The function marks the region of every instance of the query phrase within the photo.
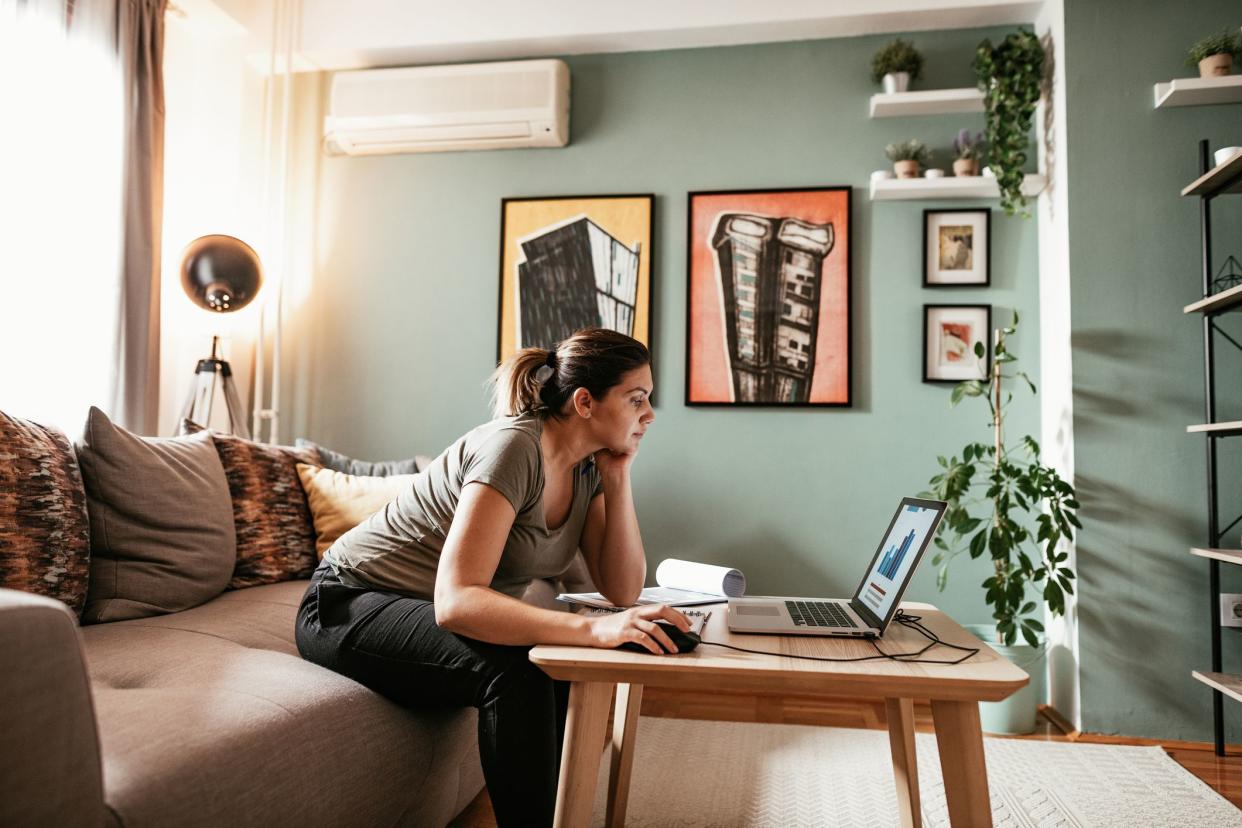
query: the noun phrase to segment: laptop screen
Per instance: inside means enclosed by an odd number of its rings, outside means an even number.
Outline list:
[[[893,613],[920,557],[930,541],[945,507],[943,502],[904,498],[898,509],[864,579],[855,594],[855,601],[862,604],[863,608],[881,621],[878,625],[882,630]]]

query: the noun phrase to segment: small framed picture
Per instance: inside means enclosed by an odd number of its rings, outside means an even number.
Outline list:
[[[947,305],[929,304],[924,307],[923,382],[957,383],[966,380],[987,380],[991,367],[992,354],[991,343],[991,305]],[[977,345],[982,345],[982,358],[977,353]]]
[[[924,210],[924,287],[988,286],[990,282],[990,208]]]

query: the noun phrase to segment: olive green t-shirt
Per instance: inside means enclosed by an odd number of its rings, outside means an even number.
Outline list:
[[[567,520],[556,530],[547,529],[543,505],[545,474],[541,444],[542,420],[531,414],[497,419],[469,431],[414,477],[413,484],[386,507],[340,537],[324,555],[345,584],[432,599],[438,563],[464,486],[481,481],[502,493],[517,513],[490,585],[494,590],[519,598],[532,579],[558,577],[568,569],[578,548],[590,500],[603,491],[600,475],[589,457],[574,468],[572,505]]]

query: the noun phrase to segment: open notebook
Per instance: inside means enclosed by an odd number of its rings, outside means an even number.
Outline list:
[[[657,568],[656,575],[657,586],[643,589],[635,605],[664,604],[672,606],[690,606],[719,602],[731,597],[742,597],[745,592],[745,577],[738,569],[666,558]],[[599,592],[589,593],[564,593],[557,596],[558,601],[600,608],[613,608],[612,604]]]

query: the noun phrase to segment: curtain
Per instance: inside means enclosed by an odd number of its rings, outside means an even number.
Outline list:
[[[163,187],[164,127],[164,95],[162,74],[165,0],[119,0],[116,22],[116,45],[121,68],[124,110],[123,154],[124,218],[120,302],[114,351],[116,372],[111,408],[116,419],[132,431],[153,435],[157,433],[159,396],[160,288],[160,249]]]
[[[161,72],[164,0],[0,0],[0,106],[6,125],[0,132],[0,409],[78,434],[89,404],[99,405],[125,426],[141,433],[154,433],[158,395],[159,255],[163,143],[163,96]]]

